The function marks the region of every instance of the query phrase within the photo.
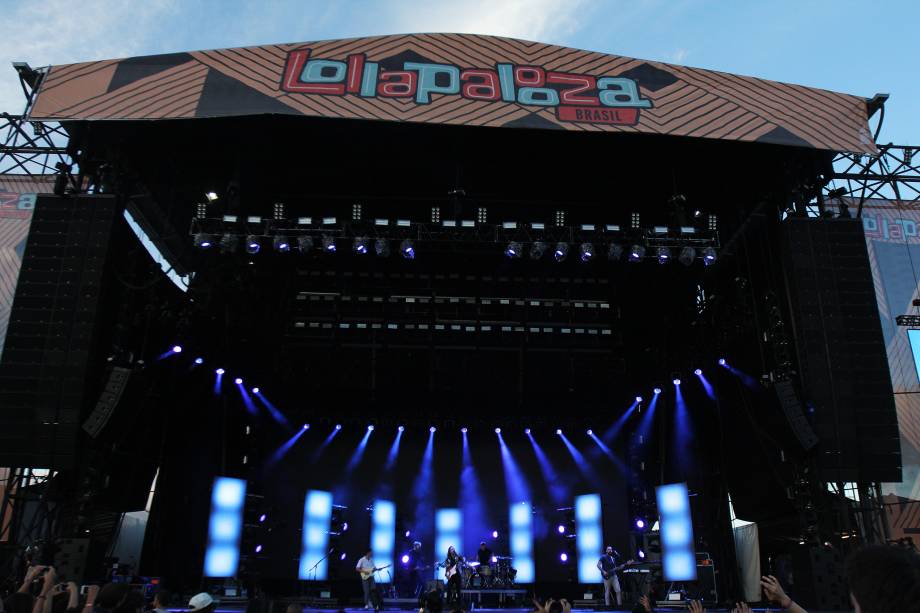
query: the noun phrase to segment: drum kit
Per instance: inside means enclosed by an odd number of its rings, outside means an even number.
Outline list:
[[[493,565],[482,565],[478,562],[472,562],[464,565],[462,572],[463,589],[478,588],[492,588],[513,587],[517,571],[511,565],[512,558],[508,556],[493,556]]]

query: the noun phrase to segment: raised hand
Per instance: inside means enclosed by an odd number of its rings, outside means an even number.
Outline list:
[[[761,580],[761,586],[766,597],[769,600],[776,603],[785,608],[789,606],[790,600],[784,591],[776,577],[771,575],[767,576],[763,576]]]
[[[640,604],[647,613],[652,613],[652,606],[650,600],[648,596],[642,596],[639,600]]]
[[[688,608],[691,613],[706,613],[706,611],[703,607],[700,601],[690,600]]]
[[[750,606],[745,602],[738,602],[734,608],[733,607],[732,613],[752,613]]]

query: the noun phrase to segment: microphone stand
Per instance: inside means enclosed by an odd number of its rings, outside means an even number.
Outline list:
[[[319,565],[320,564],[329,557],[334,550],[334,548],[330,548],[330,550],[321,558],[308,570],[308,574],[313,572],[313,580],[316,581],[316,570]]]

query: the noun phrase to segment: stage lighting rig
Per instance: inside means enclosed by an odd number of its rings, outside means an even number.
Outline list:
[[[329,253],[335,253],[337,249],[336,243],[334,238],[329,236],[322,236],[322,247],[324,252]]]
[[[353,248],[354,252],[360,255],[366,255],[368,252],[368,238],[361,236],[363,237],[355,237],[353,244]]]
[[[290,241],[287,236],[279,235],[273,238],[273,247],[276,252],[282,253],[286,253],[290,251],[291,247]]]
[[[608,248],[608,260],[613,261],[619,261],[622,257],[624,250],[622,245],[618,243],[611,243]]]
[[[717,259],[717,254],[715,249],[711,245],[703,250],[703,261],[705,266],[709,266],[715,263]]]
[[[214,245],[214,238],[212,235],[203,233],[196,233],[193,238],[194,246],[201,249],[208,249]]]
[[[678,262],[685,266],[691,266],[696,258],[696,250],[692,247],[686,246],[681,249],[678,258]]]
[[[252,235],[248,235],[246,238],[246,252],[250,254],[257,254],[261,249],[261,240],[258,236]]]
[[[529,252],[529,256],[531,260],[537,260],[541,259],[544,255],[546,251],[547,247],[546,243],[538,240],[533,243],[530,248]]]
[[[643,258],[646,250],[644,246],[639,244],[634,244],[630,249],[627,258],[630,263],[636,263],[640,262]]]
[[[410,239],[404,239],[400,245],[400,252],[403,258],[409,260],[414,260],[416,255],[413,241]]]
[[[302,235],[297,238],[298,250],[302,253],[306,253],[310,251],[314,248],[314,240],[312,236],[306,235]]]
[[[671,250],[667,247],[659,247],[656,252],[658,263],[662,265],[666,264],[670,261],[671,255]]]
[[[563,241],[559,241],[554,250],[553,256],[557,262],[563,262],[567,257],[569,249],[569,244]]]
[[[507,246],[504,252],[508,258],[516,259],[521,257],[523,248],[520,242],[512,241]]]
[[[374,246],[376,255],[379,257],[389,257],[390,253],[390,249],[389,240],[382,238],[376,238]]]
[[[594,256],[594,247],[592,243],[586,243],[581,243],[580,250],[580,258],[582,262],[589,262]]]

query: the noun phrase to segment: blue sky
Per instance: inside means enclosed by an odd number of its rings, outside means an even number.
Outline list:
[[[140,2],[81,0],[77,11],[72,0],[0,0],[0,8],[7,24],[0,40],[0,62],[28,61],[32,66],[188,50],[408,32],[466,32],[503,35],[802,84],[866,96],[881,92],[891,93],[880,141],[920,145],[920,55],[915,44],[920,24],[920,0],[888,0],[876,2],[841,0],[808,1],[686,0],[275,0],[146,0]],[[19,112],[21,94],[12,68],[0,70],[0,111]]]

